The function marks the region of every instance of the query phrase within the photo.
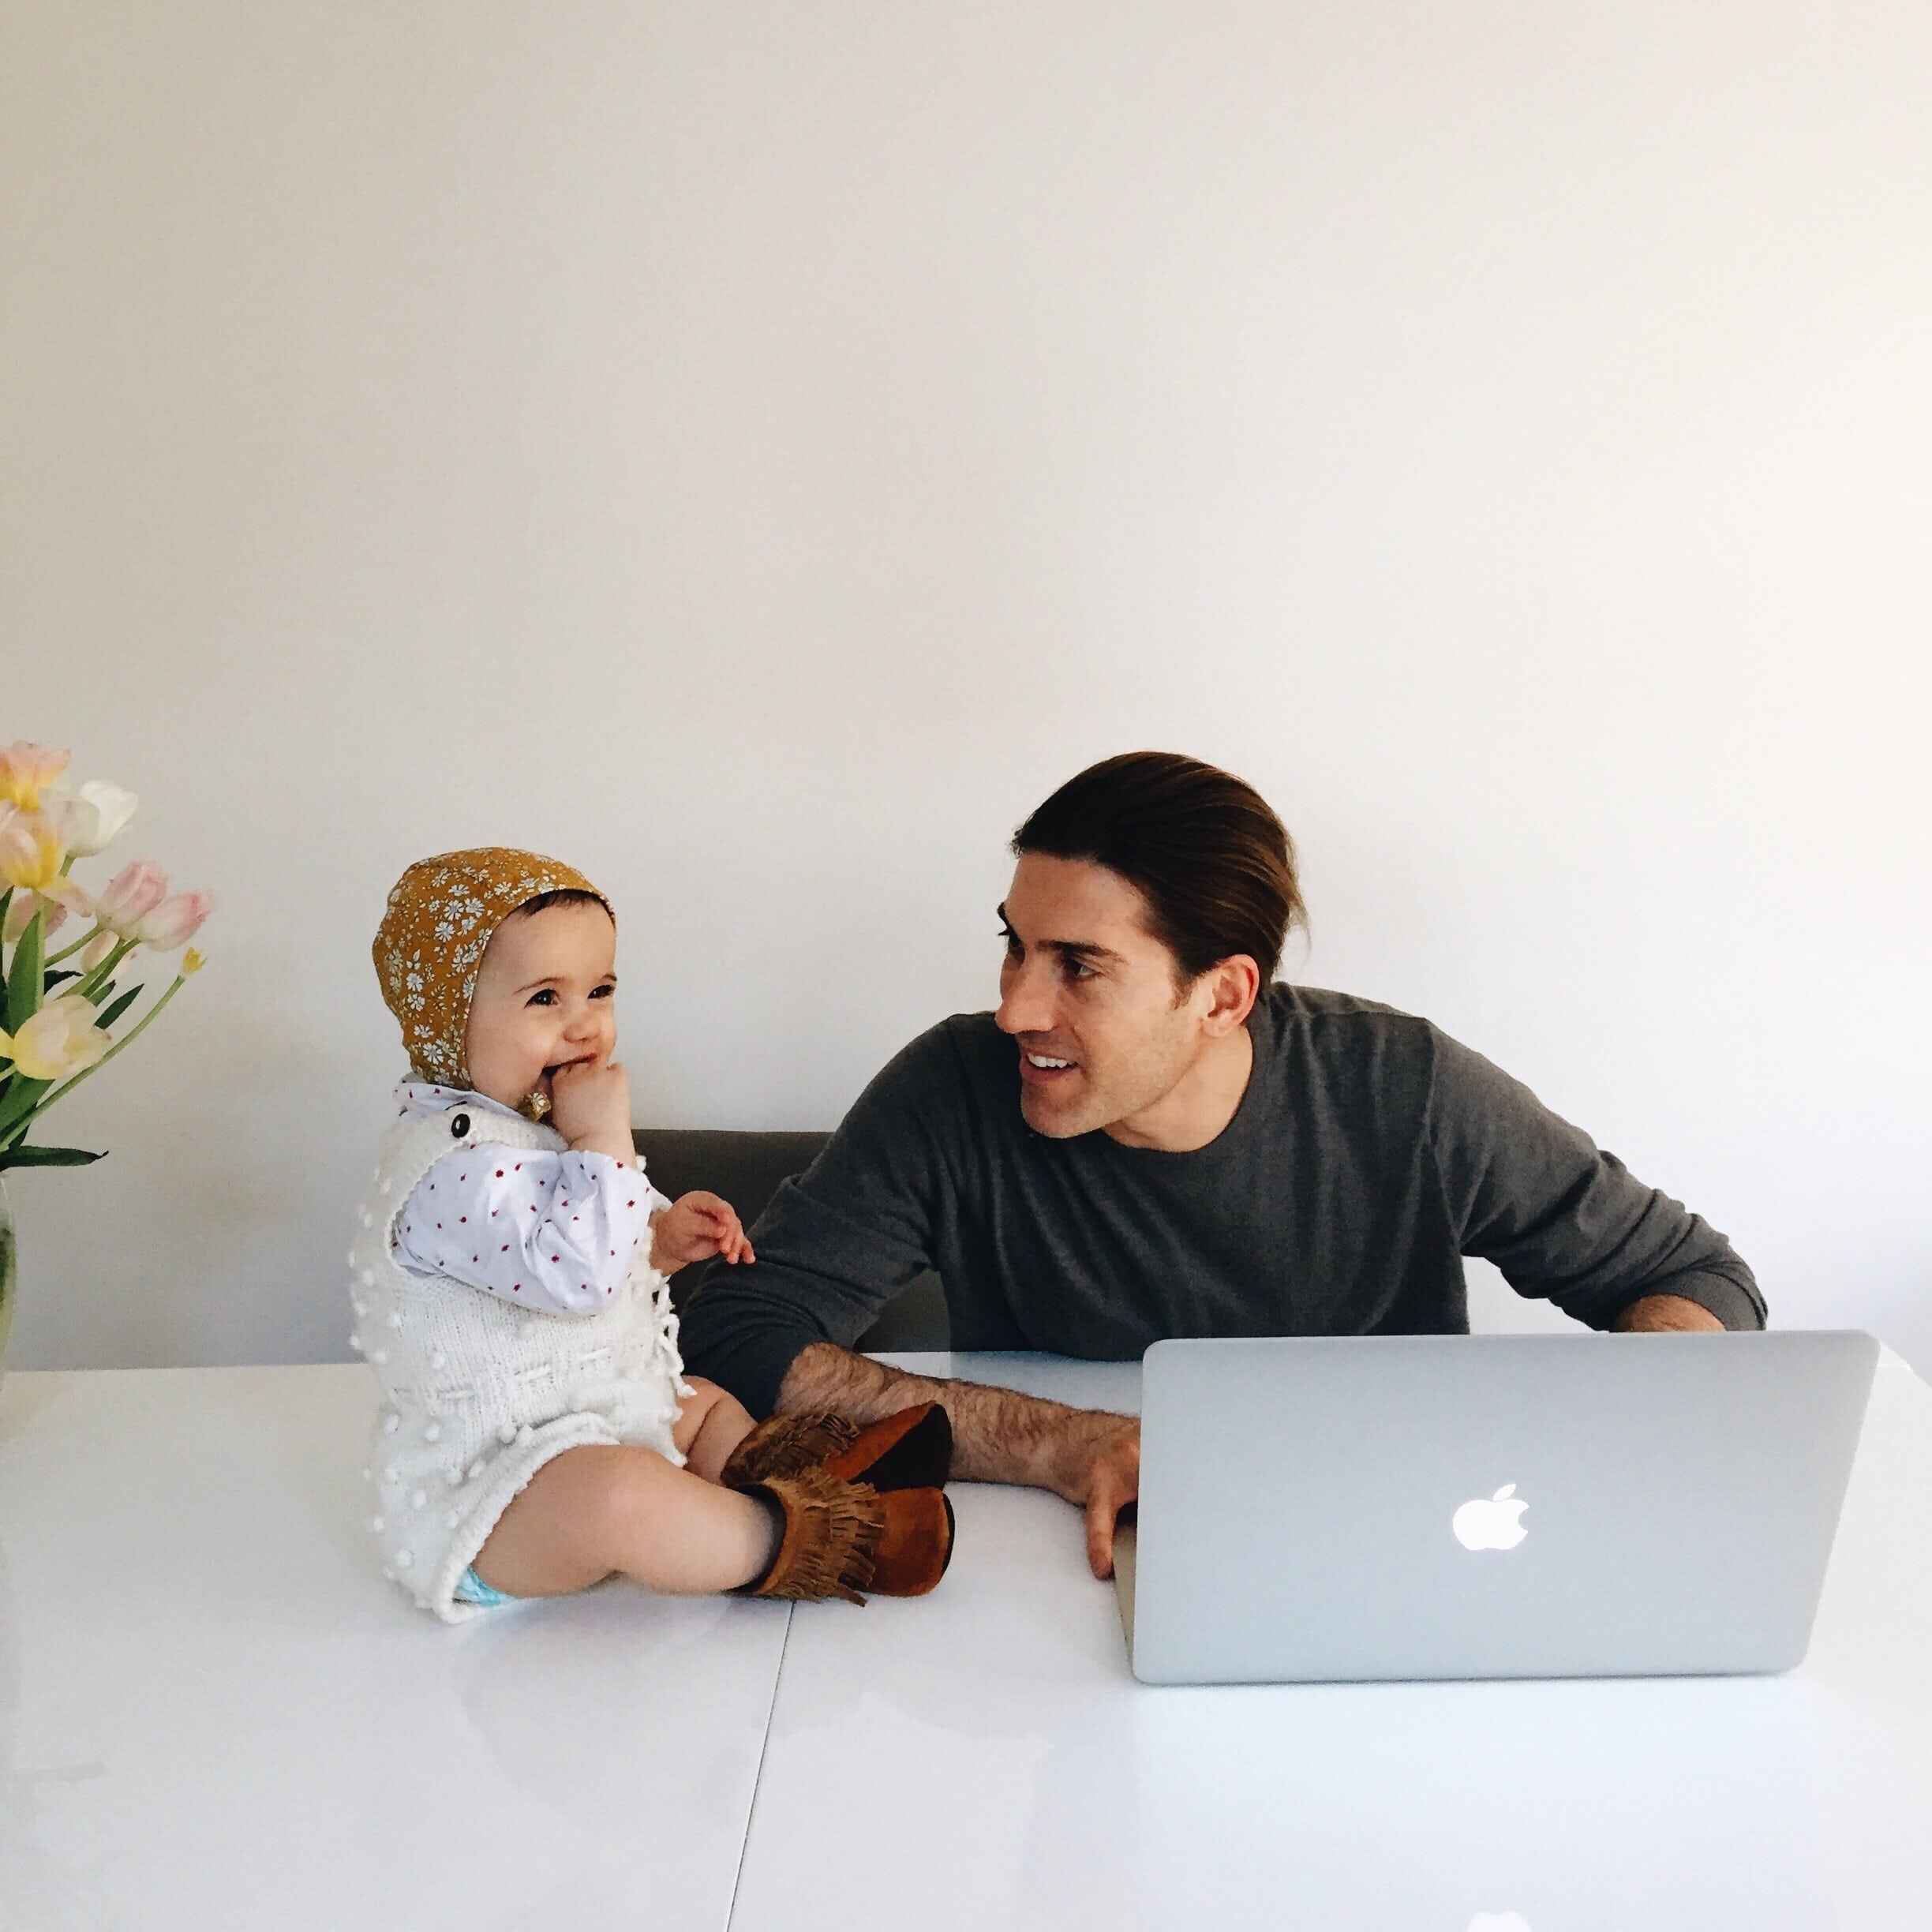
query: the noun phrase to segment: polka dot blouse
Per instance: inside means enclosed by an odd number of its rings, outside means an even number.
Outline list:
[[[606,1307],[623,1285],[639,1240],[647,1241],[650,1217],[671,1204],[639,1171],[601,1153],[529,1150],[485,1142],[455,1149],[432,1164],[410,1196],[396,1221],[393,1252],[399,1264],[416,1274],[463,1282],[506,1301],[556,1315],[590,1316]],[[459,1105],[476,1110],[509,1112],[482,1095],[419,1082],[405,1082],[398,1090],[398,1104],[405,1118],[445,1113]]]

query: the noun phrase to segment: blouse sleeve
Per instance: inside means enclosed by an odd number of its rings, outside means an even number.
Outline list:
[[[602,1154],[515,1148],[500,1144],[484,1143],[453,1150],[432,1164],[410,1195],[395,1223],[392,1249],[399,1264],[419,1275],[459,1280],[519,1306],[571,1317],[592,1315],[607,1304],[629,1270],[638,1241],[648,1238],[649,1217],[667,1204],[641,1172]]]

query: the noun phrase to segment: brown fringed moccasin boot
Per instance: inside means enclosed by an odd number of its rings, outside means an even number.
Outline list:
[[[755,1425],[734,1449],[720,1473],[719,1481],[726,1487],[742,1488],[822,1466],[833,1456],[848,1449],[860,1435],[859,1425],[837,1414],[801,1413],[776,1415]]]
[[[778,1552],[764,1576],[743,1587],[742,1594],[805,1601],[836,1597],[862,1604],[867,1594],[921,1596],[935,1587],[950,1562],[954,1519],[950,1504],[938,1488],[901,1489],[882,1493],[866,1485],[841,1481],[815,1468],[743,1485],[749,1492],[767,1497],[782,1511],[783,1529]]]
[[[953,1443],[949,1417],[940,1404],[929,1403],[907,1408],[863,1429],[847,1419],[833,1414],[797,1413],[774,1417],[755,1427],[736,1448],[720,1474],[727,1486],[742,1487],[818,1467],[842,1480],[863,1482],[881,1492],[942,1487],[949,1474]]]
[[[844,1480],[861,1481],[881,1492],[943,1488],[950,1473],[953,1436],[947,1411],[936,1402],[906,1408],[860,1431],[852,1444],[826,1460],[826,1472]]]

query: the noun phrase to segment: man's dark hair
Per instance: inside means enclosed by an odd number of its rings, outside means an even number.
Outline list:
[[[1243,953],[1256,960],[1265,983],[1275,976],[1288,931],[1306,921],[1291,840],[1279,818],[1252,787],[1227,772],[1179,754],[1144,751],[1115,756],[1078,773],[1039,806],[1013,835],[1013,852],[1096,863],[1134,886],[1144,897],[1150,930],[1174,953],[1183,983],[1190,982],[1222,959]]]

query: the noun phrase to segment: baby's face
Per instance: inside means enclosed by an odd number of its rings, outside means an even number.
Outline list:
[[[582,1060],[606,1061],[615,1046],[615,924],[601,905],[576,902],[552,905],[534,914],[513,913],[496,930],[479,967],[466,1035],[466,1054],[475,1090],[508,1106],[519,1107],[534,1091],[552,1098],[552,1076],[558,1066]]]

